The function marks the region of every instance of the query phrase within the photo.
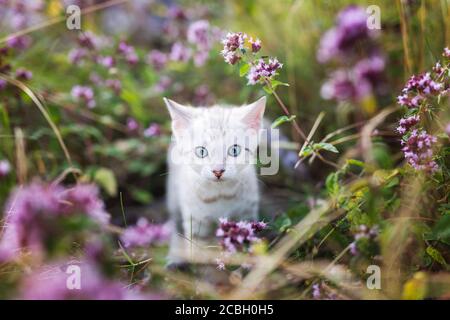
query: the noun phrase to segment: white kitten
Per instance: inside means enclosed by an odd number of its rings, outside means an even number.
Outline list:
[[[196,108],[184,106],[168,99],[164,99],[171,115],[173,136],[168,158],[169,172],[167,188],[167,203],[174,229],[172,233],[168,260],[169,264],[179,264],[185,262],[182,257],[197,240],[213,237],[220,217],[227,217],[239,220],[256,220],[259,202],[259,193],[255,165],[259,130],[261,126],[267,98],[263,97],[252,104],[240,107],[224,107]]]

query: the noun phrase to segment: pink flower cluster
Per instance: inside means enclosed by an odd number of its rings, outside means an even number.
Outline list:
[[[243,56],[248,50],[254,54],[261,50],[261,40],[257,39],[250,38],[248,41],[250,45],[250,48],[247,48],[246,44],[247,34],[240,32],[234,33],[229,31],[223,39],[222,38],[223,49],[221,53],[224,58],[225,62],[232,65],[236,64]]]
[[[38,183],[36,182],[27,186],[19,187],[16,191],[12,193],[7,202],[5,215],[4,234],[0,241],[0,250],[3,254],[12,257],[18,253],[23,248],[31,249],[35,252],[41,252],[52,235],[49,231],[54,229],[54,224],[61,218],[79,215],[87,216],[100,226],[104,226],[108,224],[111,216],[105,211],[103,202],[98,196],[99,191],[96,186],[88,184],[81,184],[77,185],[72,188],[65,188],[59,185]]]
[[[246,248],[251,244],[260,240],[256,233],[261,231],[267,227],[267,223],[260,221],[255,222],[241,221],[237,222],[233,221],[230,221],[226,218],[221,218],[220,221],[219,227],[216,232],[216,236],[221,239],[220,242],[221,246],[228,252],[233,253],[238,251],[242,251]]]
[[[147,295],[130,288],[128,284],[117,281],[108,278],[100,272],[98,266],[90,262],[66,261],[49,264],[35,270],[22,281],[19,290],[20,298],[26,300],[128,300],[155,299],[159,298],[154,295]],[[72,280],[68,277],[78,270],[80,274],[79,280],[75,276]]]
[[[168,239],[170,234],[169,233],[170,230],[167,224],[155,224],[149,223],[146,218],[140,218],[135,226],[130,227],[126,228],[120,238],[123,243],[125,247],[141,247],[148,246],[155,243],[158,244],[166,242]]]
[[[364,8],[354,5],[350,5],[342,10],[338,15],[335,26],[327,31],[321,39],[317,54],[317,58],[320,63],[325,63],[331,61],[338,61],[342,66],[331,73],[329,79],[322,85],[321,94],[324,99],[333,99],[339,101],[360,101],[366,97],[376,92],[382,92],[383,86],[383,74],[385,67],[385,60],[377,47],[375,40],[377,31],[368,29],[367,24],[367,15]],[[354,52],[362,52],[359,56]]]
[[[83,102],[89,108],[93,108],[96,106],[96,102],[94,96],[94,92],[92,88],[88,86],[85,86],[77,85],[72,88],[71,93],[72,97],[77,101]]]
[[[429,134],[425,131],[419,131],[415,128],[404,141],[403,139],[401,142],[403,146],[402,150],[407,161],[414,169],[433,173],[433,172],[437,171],[438,167],[437,163],[433,159],[433,145],[437,142],[437,138],[434,136]]]
[[[399,124],[396,130],[403,136],[401,143],[403,147],[402,150],[407,161],[414,169],[432,173],[438,169],[438,165],[433,159],[433,147],[437,140],[435,136],[428,134],[425,130],[418,128],[421,119],[420,114],[424,111],[422,107],[426,107],[432,97],[439,96],[449,96],[450,78],[448,74],[450,62],[448,59],[448,48],[445,48],[443,53],[444,61],[443,65],[439,62],[433,67],[432,72],[427,72],[420,75],[413,75],[406,84],[397,100],[400,105],[409,108],[413,114],[407,117],[400,119]]]
[[[283,65],[275,58],[269,58],[267,62],[263,59],[259,59],[255,64],[251,66],[249,73],[247,74],[248,84],[251,85],[257,84],[259,82],[264,81],[264,79],[272,79],[276,74],[277,70],[281,69]]]

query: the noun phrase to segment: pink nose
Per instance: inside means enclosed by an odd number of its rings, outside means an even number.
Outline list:
[[[221,170],[212,170],[213,174],[215,175],[217,179],[220,179],[223,174],[226,171],[223,169],[219,169]]]

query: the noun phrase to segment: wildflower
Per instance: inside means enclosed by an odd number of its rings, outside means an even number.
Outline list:
[[[263,222],[256,222],[240,221],[238,222],[230,221],[226,218],[221,218],[219,227],[216,232],[217,237],[221,238],[220,243],[224,249],[230,252],[242,251],[245,247],[251,244],[260,240],[255,234],[259,232],[266,228],[267,224]]]
[[[0,91],[5,89],[7,86],[7,81],[3,79],[0,79]]]
[[[190,49],[185,46],[180,42],[175,42],[177,43],[174,43],[171,49],[170,56],[171,61],[186,62],[190,59],[192,52],[191,54],[191,49]]]
[[[162,76],[159,80],[157,84],[154,85],[153,90],[154,90],[159,93],[161,93],[169,89],[172,84],[172,80],[170,77],[166,76]]]
[[[101,56],[97,58],[97,62],[107,68],[111,68],[114,67],[115,63],[115,61],[113,57],[111,56]]]
[[[169,228],[167,224],[162,225],[149,223],[146,218],[140,218],[135,226],[129,227],[124,231],[120,238],[123,243],[125,247],[141,247],[150,245],[154,243],[162,243],[168,240],[169,234]]]
[[[450,138],[450,121],[446,126],[445,131]]]
[[[444,48],[443,56],[447,58],[450,58],[450,49],[447,47]]]
[[[353,71],[358,82],[359,81],[367,81],[375,88],[380,84],[383,73],[385,66],[385,62],[383,58],[379,55],[375,55],[368,58],[361,60],[354,66]]]
[[[30,80],[32,77],[32,72],[23,68],[20,68],[16,70],[15,74],[17,79],[27,81],[25,80]]]
[[[80,64],[88,55],[88,51],[84,48],[75,48],[70,51],[68,55],[69,62],[76,65]]]
[[[111,89],[118,95],[119,95],[122,89],[122,84],[120,80],[116,79],[107,79],[105,83],[107,87]]]
[[[31,43],[31,38],[28,36],[15,36],[8,39],[6,43],[7,47],[10,48],[19,50],[23,50],[29,47]]]
[[[2,160],[0,160],[0,178],[5,176],[8,175],[11,170],[11,166],[8,160],[4,159]]]
[[[313,290],[312,294],[314,299],[320,299],[321,295],[320,285],[318,284],[314,284],[312,287]]]
[[[139,128],[139,124],[138,123],[134,118],[130,117],[127,120],[127,129],[129,132],[133,132],[137,130]]]
[[[259,59],[250,69],[249,73],[247,74],[248,84],[253,85],[265,79],[272,79],[276,73],[278,69],[281,69],[283,65],[275,58],[269,58],[268,62],[265,62],[264,59]]]
[[[122,41],[121,41],[118,46],[118,52],[123,55],[123,56],[128,63],[132,65],[136,64],[139,60],[139,59],[136,52],[134,47],[127,44],[126,42]]]
[[[20,297],[25,300],[68,300],[72,299],[95,300],[113,300],[144,299],[144,295],[127,288],[127,284],[106,278],[95,264],[89,262],[65,261],[64,262],[47,265],[35,270],[22,281],[20,288]],[[67,270],[71,267],[79,268],[81,275],[79,279],[80,283],[73,283],[73,289],[69,286]]]
[[[71,93],[72,97],[76,100],[80,100],[86,103],[89,108],[93,108],[97,105],[94,99],[94,94],[93,89],[87,86],[86,86],[77,85],[72,88]]]
[[[92,50],[96,49],[96,44],[98,41],[98,39],[92,32],[88,31],[86,32],[84,32],[80,33],[77,40],[80,46],[84,48]]]
[[[260,51],[261,47],[261,40],[257,38],[254,41],[252,37],[251,39],[250,37],[249,42],[251,44],[251,48],[253,53],[258,53],[256,52]]]
[[[356,44],[363,40],[369,40],[375,37],[375,31],[367,29],[367,15],[363,7],[351,5],[341,11],[338,15],[335,26],[327,31],[320,40],[319,48],[317,52],[317,58],[319,62],[324,63],[336,58],[340,59],[349,57],[347,55]]]
[[[223,46],[224,45],[223,49],[221,53],[226,63],[233,65],[239,60],[241,59],[240,52],[237,50],[244,51],[245,40],[248,36],[243,32],[233,33],[229,32],[222,41]]]
[[[161,133],[161,129],[159,125],[160,124],[155,123],[151,123],[149,127],[145,129],[143,133],[144,137],[150,137],[159,136]]]
[[[322,98],[327,99],[335,99],[340,101],[353,100],[359,100],[370,94],[371,90],[371,86],[369,82],[364,79],[360,79],[357,82],[353,73],[343,69],[339,69],[331,74],[331,77],[323,85],[321,89],[321,94]]]
[[[61,186],[52,184],[33,183],[27,186],[19,188],[11,194],[7,202],[5,217],[5,231],[3,236],[0,241],[0,249],[8,253],[13,256],[19,252],[21,248],[27,248],[31,249],[33,253],[41,253],[50,240],[55,241],[56,234],[60,228],[55,226],[61,218],[77,215],[85,216],[89,218],[100,226],[104,226],[109,223],[110,216],[104,209],[104,203],[98,198],[98,190],[96,186],[80,184],[70,189],[66,189]]]
[[[397,127],[397,131],[401,134],[403,135],[404,134],[412,127],[419,123],[420,119],[421,118],[417,115],[414,115],[406,118],[402,118],[399,122],[399,126]]]
[[[213,95],[212,95],[208,86],[209,85],[204,84],[199,86],[195,89],[194,96],[194,103],[197,105],[206,105],[211,102],[212,98],[213,100]]]
[[[170,6],[167,12],[167,16],[172,19],[179,20],[186,20],[187,18],[186,12],[181,7],[174,5],[172,6]]]
[[[208,50],[210,47],[210,42],[209,33],[210,25],[207,20],[199,20],[190,24],[187,31],[187,41],[195,45],[200,49],[204,50]]]
[[[438,167],[437,163],[433,159],[433,153],[432,146],[437,142],[437,138],[429,134],[425,131],[419,131],[416,129],[414,129],[409,136],[401,142],[403,146],[402,150],[407,161],[414,169],[423,171],[433,173],[437,171]]]
[[[158,50],[152,50],[148,55],[147,59],[148,63],[152,65],[155,70],[159,71],[163,69],[167,63],[168,59],[167,55],[162,52]]]
[[[359,254],[358,245],[358,241],[362,239],[373,239],[377,237],[379,233],[379,229],[378,226],[373,226],[373,227],[369,229],[366,225],[359,225],[357,231],[354,236],[354,241],[349,245],[350,251],[351,254],[355,256]]]

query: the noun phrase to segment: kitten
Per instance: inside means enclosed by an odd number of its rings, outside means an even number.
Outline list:
[[[208,108],[183,106],[171,100],[164,99],[172,119],[172,142],[169,152],[168,161],[169,171],[167,187],[167,204],[173,227],[168,258],[169,267],[183,265],[186,259],[181,256],[192,248],[191,241],[195,242],[214,237],[219,218],[224,217],[240,220],[256,220],[259,207],[259,194],[255,165],[258,140],[267,98],[263,97],[254,103],[240,107],[224,107],[216,106]]]

